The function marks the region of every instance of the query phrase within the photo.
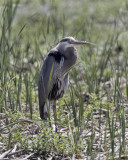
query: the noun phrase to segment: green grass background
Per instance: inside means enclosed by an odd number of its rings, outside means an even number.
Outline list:
[[[55,0],[23,0],[17,1],[15,0],[0,1],[0,90],[0,133],[1,135],[0,140],[1,144],[0,149],[1,154],[7,150],[17,145],[17,150],[23,148],[26,154],[31,152],[38,153],[39,156],[49,154],[64,154],[80,159],[77,157],[92,159],[98,158],[113,159],[120,159],[123,157],[127,158],[128,149],[127,148],[128,141],[127,136],[128,126],[127,121],[128,117],[127,106],[128,92],[127,75],[128,71],[127,67],[128,51],[128,4],[127,0],[79,0],[67,0],[63,1]],[[61,129],[68,128],[65,132],[59,133],[53,133],[48,121],[44,122],[39,118],[38,101],[38,95],[37,88],[39,72],[44,59],[50,49],[54,47],[62,37],[71,36],[79,40],[84,40],[92,42],[97,46],[87,47],[81,47],[77,48],[79,55],[78,62],[71,71],[70,76],[70,84],[67,94],[57,103],[57,112],[59,127]],[[38,130],[38,134],[31,130],[32,125]],[[26,127],[30,127],[29,133],[25,133]],[[55,123],[51,115],[51,124]],[[88,96],[91,98],[86,102],[85,100]],[[31,120],[30,124],[27,120]]]

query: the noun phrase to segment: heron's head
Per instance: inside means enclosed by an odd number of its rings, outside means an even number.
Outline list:
[[[85,41],[80,41],[76,40],[72,37],[66,37],[64,38],[60,41],[58,45],[60,46],[58,47],[62,47],[64,50],[70,47],[73,47],[83,45],[93,45],[95,44]]]

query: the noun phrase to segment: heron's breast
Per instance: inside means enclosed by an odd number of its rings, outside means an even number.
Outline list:
[[[62,98],[66,91],[68,84],[68,74],[66,74],[63,78],[59,79],[57,79],[50,92],[49,91],[48,99],[51,100],[56,100],[60,98]]]

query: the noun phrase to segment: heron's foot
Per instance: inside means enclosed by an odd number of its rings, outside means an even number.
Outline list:
[[[53,124],[52,126],[53,132],[57,132],[58,130],[58,129],[57,125]]]

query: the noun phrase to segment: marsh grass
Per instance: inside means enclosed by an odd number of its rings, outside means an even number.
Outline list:
[[[50,155],[53,157],[62,153],[62,157],[67,156],[78,159],[127,159],[127,146],[128,130],[127,121],[128,115],[127,111],[128,89],[127,78],[128,80],[127,59],[127,38],[125,34],[127,30],[127,22],[128,10],[126,1],[122,2],[121,0],[115,1],[95,1],[79,2],[73,3],[70,1],[68,7],[66,2],[56,1],[43,1],[39,2],[25,3],[27,1],[10,1],[5,2],[1,7],[0,38],[0,126],[0,152],[1,154],[7,150],[15,148],[16,144],[16,150],[23,149],[25,154],[35,153],[37,157],[46,156]],[[98,44],[94,47],[82,47],[78,48],[79,56],[78,64],[73,67],[70,74],[70,82],[67,94],[58,103],[57,113],[59,133],[53,133],[51,126],[54,122],[53,117],[49,117],[49,121],[44,122],[40,120],[38,108],[38,95],[37,88],[39,71],[45,56],[52,47],[63,37],[69,35],[74,36],[81,40],[87,40]],[[26,8],[30,8],[34,6],[35,11],[31,13],[26,12]],[[23,9],[24,15],[20,14]],[[76,8],[82,8],[77,11]],[[21,158],[24,153],[21,153]]]

